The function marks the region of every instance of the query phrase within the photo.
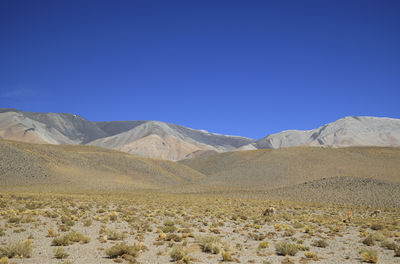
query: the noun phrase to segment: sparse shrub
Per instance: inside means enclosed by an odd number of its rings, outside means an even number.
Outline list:
[[[281,263],[282,264],[295,264],[295,262],[293,262],[290,258],[286,257],[288,258],[283,259]]]
[[[84,221],[84,226],[86,227],[90,227],[92,224],[92,220],[90,219],[88,219]]]
[[[60,216],[57,214],[57,213],[49,211],[46,211],[46,216],[50,218],[56,218]]]
[[[176,223],[172,220],[167,220],[164,222],[164,226],[174,226],[175,224]]]
[[[274,226],[275,230],[278,231],[282,231],[283,227],[282,228],[282,224],[278,223],[277,222]]]
[[[389,250],[395,250],[397,247],[396,243],[385,240],[381,242],[381,247],[385,248]]]
[[[363,241],[362,239],[362,243],[368,246],[372,246],[375,245],[374,239],[372,235],[367,236]]]
[[[261,233],[250,233],[249,236],[253,239],[257,241],[263,241],[261,240],[265,239],[266,235]]]
[[[293,227],[297,229],[305,227],[303,226],[305,225],[297,221],[294,221],[293,226]]]
[[[219,239],[220,238],[209,236],[204,236],[199,239],[199,241],[200,245],[203,251],[204,252],[208,253],[217,254],[220,252]]]
[[[63,224],[69,227],[70,227],[76,224],[75,223],[72,219],[70,219],[72,218],[65,215],[64,214],[61,218],[62,225]]]
[[[176,242],[180,242],[182,241],[182,237],[176,234],[173,234],[171,233],[167,235],[166,236],[164,240],[167,241],[172,241],[172,240]]]
[[[222,260],[225,261],[230,262],[228,261],[233,261],[232,255],[227,251],[223,250],[221,252]]]
[[[164,241],[166,239],[167,235],[162,232],[160,233],[159,234],[159,235],[157,239],[157,241]]]
[[[395,251],[395,257],[400,257],[400,246],[399,246],[397,247],[396,247],[394,251]]]
[[[17,229],[15,229],[14,228],[13,233],[21,233],[27,230],[23,229],[25,228],[21,228]]]
[[[283,235],[287,237],[289,237],[293,236],[296,232],[294,229],[290,228],[288,229],[286,229]]]
[[[314,234],[313,230],[310,226],[306,226],[304,230],[304,232],[310,235],[313,235]]]
[[[47,237],[57,237],[58,235],[58,234],[54,229],[50,228],[49,230],[48,228],[48,232]]]
[[[119,243],[106,250],[106,255],[111,258],[116,258],[126,255],[133,257],[137,257],[138,255],[138,251],[137,247],[133,246],[128,246],[127,244],[123,243]]]
[[[288,242],[281,242],[276,244],[275,245],[276,253],[279,255],[285,256],[289,255],[292,256],[296,255],[299,250],[298,246],[296,244],[292,244]]]
[[[71,230],[71,228],[69,226],[65,225],[59,225],[58,228],[59,231],[62,232],[67,232]]]
[[[109,216],[110,220],[112,221],[116,221],[118,218],[118,214],[115,212],[111,212]]]
[[[316,241],[311,245],[322,248],[326,248],[328,245],[328,243],[324,240],[318,240]]]
[[[373,250],[365,249],[361,251],[361,258],[363,262],[370,263],[377,263],[378,261],[378,255],[376,250]]]
[[[52,246],[65,246],[69,245],[70,242],[66,240],[64,236],[62,237],[54,238],[52,241]]]
[[[56,259],[64,259],[68,257],[69,255],[65,250],[65,249],[61,247],[58,247],[54,249],[53,252]]]
[[[77,232],[72,232],[63,236],[56,238],[53,239],[52,244],[54,246],[66,246],[70,245],[74,243],[89,243],[91,239]]]
[[[371,225],[371,229],[374,230],[382,230],[384,229],[384,225],[380,223],[374,223]]]
[[[21,219],[22,218],[16,217],[11,217],[8,219],[8,223],[17,223],[15,224],[20,223]]]
[[[376,232],[372,234],[371,233],[372,238],[374,241],[378,241],[382,242],[382,241],[386,240],[386,236],[380,231]]]
[[[259,249],[264,249],[269,247],[269,243],[266,241],[262,241],[258,246]]]
[[[309,247],[304,245],[298,244],[297,246],[300,252],[301,251],[308,251],[309,249]]]
[[[0,248],[0,257],[5,257],[12,258],[16,257],[21,258],[30,258],[32,254],[33,251],[32,242],[31,240],[27,240],[23,242],[18,242],[10,245],[3,248]]]
[[[174,246],[170,254],[171,259],[174,261],[181,261],[184,263],[190,263],[190,258],[187,254],[187,252],[184,248],[183,246],[179,245],[174,245]]]
[[[9,264],[9,258],[7,257],[1,257],[0,260],[0,264]]]
[[[304,252],[305,257],[309,259],[318,260],[318,258],[316,254],[311,252]]]
[[[104,235],[106,235],[108,240],[122,240],[126,237],[125,236],[124,234],[120,232],[116,229],[112,228],[114,229],[107,229],[104,231]]]
[[[164,233],[173,233],[177,231],[177,229],[174,225],[174,224],[170,225],[165,225],[162,230]]]

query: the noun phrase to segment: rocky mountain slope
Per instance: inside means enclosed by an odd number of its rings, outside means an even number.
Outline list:
[[[36,143],[63,144],[86,144],[104,147],[139,155],[170,160],[179,160],[191,155],[191,153],[201,150],[209,150],[221,152],[234,150],[244,145],[254,142],[254,140],[244,137],[228,136],[212,133],[202,130],[197,130],[173,124],[156,121],[126,121],[104,122],[91,122],[82,117],[70,114],[54,113],[42,113],[26,112],[13,109],[0,109],[0,139],[5,139]]]
[[[98,127],[93,123],[80,116],[62,113],[46,113],[26,112],[13,109],[0,109],[0,139],[7,139],[35,143],[66,144],[84,144],[101,137],[107,136],[107,133]]]
[[[253,148],[257,149],[274,148],[274,149],[287,147],[300,146],[313,146],[332,147],[336,148],[354,146],[379,146],[396,147],[400,146],[400,119],[369,117],[359,117],[354,116],[350,117],[346,117],[312,130],[290,130],[270,135],[251,144],[243,147],[249,149]]]
[[[196,130],[177,125],[154,121],[147,121],[137,125],[127,131],[105,138],[101,138],[89,143],[91,145],[99,146],[118,150],[134,154],[172,160],[179,160],[184,158],[194,152],[201,150],[211,150],[224,152],[233,150],[252,141],[251,139],[241,137],[227,136],[210,133],[200,130]],[[106,124],[112,128],[113,122]]]

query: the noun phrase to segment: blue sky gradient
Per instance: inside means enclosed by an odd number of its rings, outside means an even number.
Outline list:
[[[287,129],[311,129],[348,115],[367,115],[400,118],[400,1],[231,1],[155,1],[151,0],[133,1],[34,1],[2,0],[0,6],[0,107],[11,107],[26,111],[75,113],[93,121],[126,120],[158,120],[219,133],[259,138]]]

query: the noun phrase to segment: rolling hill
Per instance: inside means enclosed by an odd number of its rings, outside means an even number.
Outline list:
[[[343,176],[341,177],[332,177],[303,183],[292,186],[284,187],[271,190],[266,190],[262,195],[278,200],[287,200],[318,203],[321,202],[332,204],[355,204],[364,206],[387,207],[400,207],[400,184],[368,178],[348,177]]]
[[[97,191],[102,190],[127,190],[160,188],[194,182],[205,176],[186,166],[174,162],[141,157],[121,152],[90,146],[35,144],[0,140],[0,185],[4,188],[26,188],[30,190],[72,190],[76,191],[83,190]]]
[[[361,178],[371,178],[389,182],[400,183],[400,148],[366,147],[332,148],[298,147],[291,148],[242,151],[203,155],[197,158],[183,160],[179,162],[196,170],[208,176],[199,182],[212,186],[221,186],[237,188],[250,188],[254,190],[264,190],[285,187],[326,178],[347,176]]]
[[[400,162],[400,148],[389,148],[377,147],[325,148],[300,147],[218,153],[211,151],[202,151],[192,158],[176,162],[139,156],[94,146],[35,144],[14,141],[0,140],[0,189],[13,191],[87,192],[155,190],[165,192],[192,193],[232,193],[264,197],[262,198],[337,203],[350,203],[394,207],[400,207]]]
[[[203,193],[235,195],[268,199],[340,204],[354,204],[366,206],[391,207],[400,207],[400,148],[372,147],[328,148],[302,147],[292,147],[290,148],[241,151],[222,153],[205,153],[195,158],[180,161],[178,162],[199,171],[207,176],[194,183],[179,189],[178,192],[191,193]]]

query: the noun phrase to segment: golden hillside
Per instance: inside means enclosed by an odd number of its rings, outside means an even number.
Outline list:
[[[86,190],[141,189],[156,188],[192,182],[205,176],[190,168],[174,162],[141,157],[116,151],[90,146],[56,145],[33,144],[0,140],[0,185],[4,188],[17,188],[37,190],[55,190],[59,191],[78,190]]]
[[[214,186],[241,187],[250,187],[261,190],[284,187],[325,178],[345,176],[363,178],[369,178],[391,182],[400,183],[400,148],[366,147],[336,148],[294,147],[274,150],[269,149],[263,150],[242,151],[205,155],[197,158],[180,161],[180,163],[188,166],[208,176],[200,182]]]
[[[208,152],[191,159],[178,162],[142,157],[107,149],[91,146],[34,144],[11,141],[0,141],[0,186],[3,191],[24,191],[78,192],[87,191],[93,192],[115,191],[126,193],[146,189],[154,189],[158,192],[203,193],[254,196],[271,199],[337,203],[347,203],[393,207],[399,207],[400,181],[400,148],[357,147],[337,149],[308,147],[301,147],[272,150],[260,150],[220,153]]]

